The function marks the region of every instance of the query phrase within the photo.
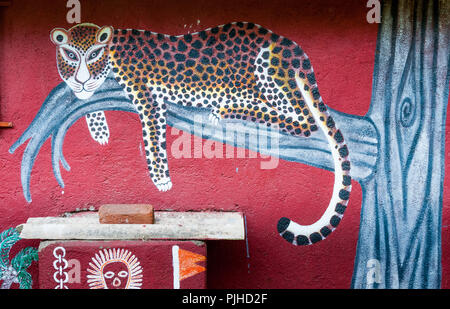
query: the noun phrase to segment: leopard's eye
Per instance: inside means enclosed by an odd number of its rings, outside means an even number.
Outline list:
[[[73,61],[77,61],[79,60],[78,57],[75,52],[72,51],[64,48],[63,50],[65,54],[67,57],[68,58]]]
[[[101,52],[102,50],[102,48],[99,48],[95,50],[90,53],[88,57],[88,61],[95,59]]]

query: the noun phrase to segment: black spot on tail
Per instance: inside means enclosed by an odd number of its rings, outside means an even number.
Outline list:
[[[292,243],[294,239],[294,234],[288,231],[287,231],[281,235],[283,236],[282,237],[290,243]]]
[[[335,127],[335,123],[333,118],[330,116],[329,116],[326,121],[326,124],[329,129],[330,127],[330,129]]]
[[[337,203],[336,206],[335,210],[336,212],[337,213],[342,215],[342,213],[343,215],[346,209],[346,206],[340,203]]]
[[[344,201],[349,199],[349,197],[350,193],[346,190],[345,189],[341,189],[339,193],[339,195],[340,199],[344,200]]]
[[[341,220],[338,216],[333,216],[330,221],[330,223],[333,227],[337,227],[339,224]]]
[[[328,227],[324,227],[320,230],[320,234],[321,233],[323,237],[327,237],[330,233],[331,235],[331,231]]]
[[[351,176],[347,175],[344,175],[343,178],[343,185],[346,186],[350,186],[351,184]]]
[[[290,219],[283,217],[278,222],[277,227],[278,233],[282,233],[286,230],[289,225],[291,221]]]
[[[344,140],[342,133],[340,131],[339,129],[338,132],[337,130],[334,136],[334,140],[335,139],[337,143],[342,143]]]
[[[278,221],[277,228],[278,231],[283,238],[290,243],[293,243],[295,237],[294,234],[286,230],[289,225],[291,221],[290,219],[283,217]]]
[[[297,245],[309,245],[310,242],[309,241],[308,237],[307,237],[303,235],[298,235],[296,239]]]
[[[316,233],[318,232],[314,233],[310,235],[310,239],[313,244],[318,242],[322,240],[322,236],[318,233]]]
[[[342,170],[347,171],[351,170],[350,169],[350,163],[349,161],[346,161],[342,162]]]
[[[349,153],[348,149],[346,145],[342,146],[339,150],[339,153],[342,158],[343,158],[347,157]]]

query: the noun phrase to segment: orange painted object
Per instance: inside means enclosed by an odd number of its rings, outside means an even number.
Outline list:
[[[197,264],[197,263],[201,262],[206,261],[206,257],[202,255],[196,253],[181,249],[179,249],[180,272],[180,281],[205,271],[206,268]]]
[[[0,122],[0,128],[12,128],[13,126],[12,122]]]

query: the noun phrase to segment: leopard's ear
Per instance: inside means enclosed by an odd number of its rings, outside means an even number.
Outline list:
[[[97,43],[101,44],[105,44],[109,43],[113,35],[113,31],[114,31],[113,27],[109,26],[103,26],[97,31],[96,35],[96,39]]]
[[[56,28],[51,31],[50,36],[51,41],[56,45],[60,46],[58,45],[64,44],[68,42],[68,35],[66,30],[62,28]]]

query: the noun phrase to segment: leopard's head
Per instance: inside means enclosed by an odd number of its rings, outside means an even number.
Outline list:
[[[109,26],[99,27],[93,24],[84,23],[75,26],[68,30],[57,28],[52,30],[50,36],[52,42],[56,45],[57,55],[57,65],[60,76],[74,92],[78,99],[89,99],[94,93],[103,83],[110,72],[109,51],[108,45],[113,35],[113,28]]]

